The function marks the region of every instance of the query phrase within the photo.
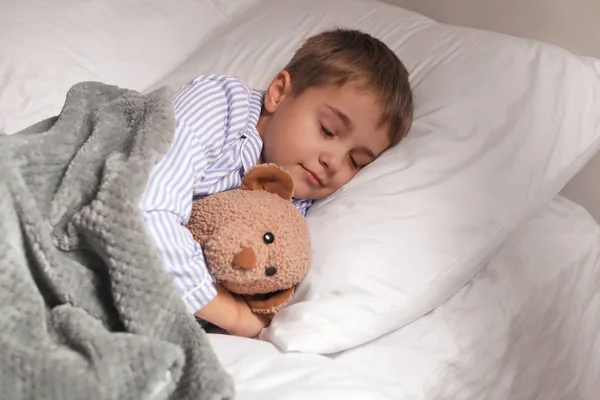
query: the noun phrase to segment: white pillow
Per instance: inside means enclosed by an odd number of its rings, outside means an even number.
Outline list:
[[[265,88],[305,36],[334,25],[358,28],[376,35],[394,49],[410,70],[416,101],[416,118],[410,137],[361,172],[350,184],[312,208],[308,217],[313,243],[313,264],[292,305],[279,314],[261,337],[288,351],[332,353],[356,346],[403,326],[435,308],[460,290],[521,223],[558,193],[565,184],[600,147],[600,61],[577,57],[558,47],[489,32],[444,25],[397,7],[369,0],[306,0],[290,2],[264,0],[237,21],[216,40],[205,43],[190,60],[158,84],[178,85],[201,73],[222,73],[242,76],[256,88]]]
[[[95,80],[141,90],[162,77],[186,59],[213,30],[231,16],[252,4],[255,0],[236,1],[235,6],[228,0],[179,0],[175,1],[151,0],[145,1],[123,0],[86,1],[74,0],[2,1],[0,20],[0,132],[13,133],[41,119],[56,115],[62,107],[66,93],[70,86],[80,81]]]

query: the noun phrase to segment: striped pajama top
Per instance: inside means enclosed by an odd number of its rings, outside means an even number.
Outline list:
[[[263,102],[264,92],[250,89],[244,81],[234,77],[215,75],[198,76],[173,94],[176,124],[173,142],[165,157],[153,168],[140,204],[145,226],[157,249],[164,266],[173,276],[174,282],[190,312],[194,313],[210,302],[216,295],[215,284],[206,266],[201,248],[184,225],[189,221],[193,200],[213,193],[240,188],[245,171],[257,164],[262,148],[262,140],[256,128]],[[313,201],[293,199],[294,204],[305,215]]]

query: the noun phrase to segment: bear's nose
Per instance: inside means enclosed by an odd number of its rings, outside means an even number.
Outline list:
[[[256,256],[252,248],[243,248],[234,258],[234,265],[245,270],[251,270],[256,268]]]

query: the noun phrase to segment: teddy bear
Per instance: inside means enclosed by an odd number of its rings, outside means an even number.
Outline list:
[[[211,194],[193,202],[191,216],[187,225],[194,238],[202,247],[206,263],[214,279],[225,289],[244,298],[253,312],[261,314],[275,314],[286,306],[292,298],[296,287],[306,275],[310,262],[310,239],[308,227],[304,217],[292,202],[294,186],[290,175],[276,164],[261,164],[247,171],[239,189]]]

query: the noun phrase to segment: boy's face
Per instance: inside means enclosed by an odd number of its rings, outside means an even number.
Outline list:
[[[263,114],[256,126],[263,140],[262,162],[278,164],[291,174],[295,187],[294,197],[302,199],[320,199],[330,195],[352,179],[361,168],[371,162],[389,146],[387,127],[378,127],[378,119],[382,111],[373,94],[358,88],[353,84],[309,88],[297,96],[290,96],[291,86],[288,73],[284,71],[274,79],[266,93]]]

